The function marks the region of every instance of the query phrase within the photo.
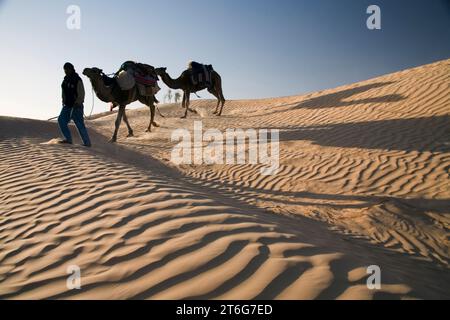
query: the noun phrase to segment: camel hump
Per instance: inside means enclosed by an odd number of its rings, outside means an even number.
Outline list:
[[[121,66],[119,70],[119,72],[123,70],[125,71],[129,71],[127,70],[135,68],[136,64],[136,62],[132,61],[128,61],[124,62]]]
[[[200,63],[195,61],[189,61],[188,64],[188,69],[189,69],[194,72],[198,71],[203,70],[206,68],[209,72],[210,71],[214,70],[212,65],[210,63],[209,65]]]
[[[121,66],[119,70],[119,72],[123,70],[124,71],[129,71],[134,73],[138,73],[142,75],[149,75],[154,77],[158,76],[156,74],[155,68],[152,66],[147,64],[135,62],[133,61],[125,61]]]
[[[190,74],[190,80],[192,84],[193,85],[199,90],[201,90],[205,88],[210,88],[212,85],[212,73],[213,69],[212,65],[207,65],[199,63],[192,61],[190,64],[191,68],[188,70]]]
[[[122,90],[130,90],[136,86],[138,90],[140,95],[145,96],[152,96],[156,94],[160,89],[157,83],[158,79],[156,72],[154,67],[150,65],[132,61],[125,61],[122,65],[118,72],[116,74],[116,78],[117,82]]]
[[[203,65],[202,64],[195,61],[190,61],[188,65],[188,68],[191,69],[195,70],[201,68]]]
[[[138,70],[143,74],[152,75],[152,76],[156,76],[155,68],[152,66],[147,64],[139,63],[137,65]]]

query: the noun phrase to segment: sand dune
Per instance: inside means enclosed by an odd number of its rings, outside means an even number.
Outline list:
[[[325,91],[299,96],[271,99],[228,102],[224,118],[214,118],[211,113],[214,105],[212,101],[195,101],[194,106],[200,115],[191,114],[190,122],[177,119],[181,111],[175,105],[165,109],[171,120],[163,120],[163,128],[150,135],[141,135],[137,148],[161,159],[170,159],[171,144],[167,144],[172,129],[180,127],[191,128],[193,120],[202,120],[204,128],[280,128],[280,170],[277,175],[268,177],[259,174],[260,167],[247,165],[180,166],[181,172],[231,194],[236,198],[277,213],[306,216],[323,221],[347,234],[351,233],[368,238],[374,243],[448,266],[450,253],[448,236],[450,197],[449,178],[450,156],[450,59],[440,62]],[[94,123],[105,131],[111,128],[112,118],[103,118]],[[134,123],[142,133],[145,123],[140,122],[142,111],[132,111],[135,115]]]
[[[222,118],[212,116],[214,101],[197,100],[192,105],[198,111],[187,120],[178,119],[182,113],[180,106],[170,105],[160,108],[167,118],[157,120],[162,127],[145,134],[148,109],[130,110],[128,116],[137,137],[126,138],[126,129],[122,127],[118,145],[106,144],[107,138],[112,132],[115,115],[100,117],[88,123],[93,133],[94,148],[54,145],[50,141],[58,135],[56,123],[0,117],[0,298],[63,299],[103,298],[110,299],[311,299],[450,298],[449,252],[450,84],[450,59],[355,84],[301,96],[260,100],[228,101]],[[170,132],[181,127],[191,129],[194,120],[202,120],[205,128],[280,128],[280,172],[273,176],[261,176],[258,165],[174,165],[169,161],[171,149]],[[82,290],[66,290],[67,269],[68,265],[79,265],[82,272]],[[366,285],[368,265],[379,265],[382,271],[382,290],[369,290]]]

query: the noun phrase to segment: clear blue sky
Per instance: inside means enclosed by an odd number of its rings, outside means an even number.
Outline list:
[[[0,115],[8,115],[44,119],[58,114],[60,107],[60,83],[63,77],[62,64],[67,61],[74,63],[80,74],[85,66],[99,66],[107,72],[115,72],[124,60],[135,60],[157,66],[166,66],[173,77],[178,76],[185,67],[188,59],[212,64],[223,77],[225,97],[231,99],[269,97],[299,94],[357,81],[450,57],[450,0],[338,0],[285,0],[273,1],[251,0],[216,0],[80,1],[74,0],[8,1],[0,0],[0,58],[1,64],[0,87]],[[380,5],[382,12],[382,30],[371,31],[366,28],[366,8],[371,4]],[[81,8],[81,30],[73,31],[66,29],[67,5],[76,4]],[[84,78],[87,93],[85,108],[90,111],[91,95],[89,82]],[[96,99],[95,112],[106,111],[107,105]],[[205,91],[201,97],[210,97]]]

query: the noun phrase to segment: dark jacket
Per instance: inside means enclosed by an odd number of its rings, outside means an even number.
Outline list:
[[[62,89],[62,97],[63,105],[71,108],[74,107],[79,107],[83,106],[85,94],[84,87],[82,80],[77,73],[72,73],[74,74],[65,77],[61,85]]]

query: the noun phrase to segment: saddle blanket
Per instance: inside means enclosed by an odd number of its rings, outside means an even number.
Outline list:
[[[191,71],[191,81],[193,85],[197,86],[197,85],[206,87],[210,87],[212,84],[211,74],[213,70],[213,69],[212,65],[206,65],[195,62],[190,62],[189,67]]]
[[[155,78],[149,75],[144,75],[137,73],[135,73],[134,76],[136,83],[141,84],[147,86],[155,86],[157,83],[157,78]]]
[[[148,96],[156,94],[160,89],[158,85],[158,78],[155,71],[154,67],[146,64],[138,63],[131,61],[126,61],[121,67],[116,75],[117,82],[122,90],[129,90],[136,86],[139,91],[140,95]]]
[[[155,94],[160,91],[160,87],[158,85],[158,79],[151,75],[142,73],[132,69],[128,69],[127,71],[124,70],[120,71],[116,78],[116,80],[121,90],[125,91],[130,90],[136,86],[140,94],[144,96],[151,96]]]

